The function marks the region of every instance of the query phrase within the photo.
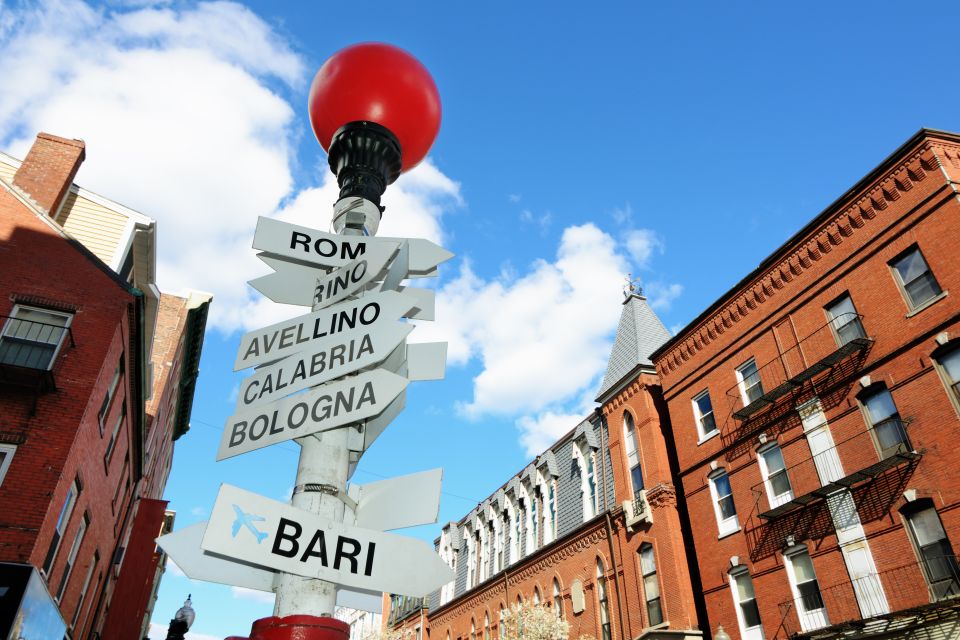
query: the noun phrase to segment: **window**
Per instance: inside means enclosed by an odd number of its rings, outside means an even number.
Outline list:
[[[709,484],[718,523],[719,533],[722,536],[737,530],[739,525],[731,487],[727,473],[721,468],[709,475]]]
[[[539,605],[541,602],[541,596],[540,591],[538,586],[535,586],[533,594],[533,601],[534,605]]]
[[[922,568],[933,599],[937,600],[960,595],[960,570],[950,542],[935,509],[930,501],[924,500],[910,513],[906,514],[910,535],[920,555]]]
[[[520,512],[520,508],[511,503],[508,511],[512,522],[510,540],[510,562],[517,562],[520,558],[521,523]]]
[[[126,404],[124,403],[121,412],[116,421],[113,428],[110,439],[109,439],[104,457],[104,466],[108,468],[120,433],[120,431],[126,417]]]
[[[563,619],[563,606],[560,586],[558,580],[555,578],[553,582],[553,603],[556,617],[559,619]]]
[[[471,620],[470,633],[470,640],[476,640],[477,636],[476,631],[476,627],[475,622],[472,618]]]
[[[942,355],[936,355],[935,361],[943,379],[955,404],[960,408],[960,342],[956,342],[949,351]]]
[[[490,640],[491,636],[490,635],[490,625],[489,614],[485,612],[484,621],[483,640]]]
[[[531,491],[529,502],[530,506],[528,511],[529,517],[527,536],[527,553],[530,554],[537,548],[538,542],[538,528],[537,499],[535,492]]]
[[[694,413],[697,424],[698,433],[701,440],[716,432],[717,428],[710,398],[708,390],[705,390],[692,399]]]
[[[633,419],[631,413],[625,412],[623,415],[626,457],[630,474],[634,497],[643,490],[644,486],[639,454],[639,444]]]
[[[598,558],[596,567],[597,589],[601,627],[602,631],[602,640],[611,640],[611,630],[609,616],[609,610],[607,589],[604,566],[602,560]]]
[[[91,580],[95,570],[99,562],[99,552],[95,550],[92,562],[90,564],[87,573],[80,591],[80,597],[75,610],[71,623],[71,627],[76,631],[76,625],[83,607],[83,604],[88,591]]]
[[[736,369],[736,373],[738,382],[742,396],[744,405],[748,405],[761,397],[764,393],[758,369],[754,359],[750,360]]]
[[[849,293],[824,307],[839,346],[845,345],[856,339],[865,338],[866,335]]]
[[[824,604],[812,562],[806,550],[802,549],[789,554],[787,564],[789,568],[797,611],[803,630],[816,629],[828,625]]]
[[[910,447],[905,428],[898,413],[892,397],[888,390],[882,386],[861,397],[861,401],[865,408],[869,422],[872,427],[877,445],[883,459],[898,452],[909,451]]]
[[[16,305],[4,326],[0,340],[0,363],[33,369],[49,370],[61,346],[72,319],[72,315],[39,308]]]
[[[759,611],[756,600],[752,579],[748,571],[742,569],[730,575],[731,589],[735,602],[737,617],[741,632],[743,640],[760,640],[764,638]]]
[[[792,500],[793,496],[792,488],[780,447],[775,442],[759,450],[758,457],[760,468],[769,501],[770,508],[774,508]]]
[[[89,521],[89,517],[85,512],[84,514],[67,557],[66,564],[57,592],[56,598],[58,602],[61,601],[63,595],[74,565],[86,531]]]
[[[941,294],[942,290],[917,247],[914,247],[889,263],[892,269],[911,310],[915,310]]]
[[[467,544],[468,556],[467,579],[467,588],[475,586],[477,582],[476,577],[476,568],[477,558],[476,547],[477,543],[472,532],[467,531]]]
[[[2,485],[3,480],[12,462],[13,457],[16,451],[16,446],[10,445],[0,445],[0,485]]]
[[[552,479],[548,481],[546,486],[547,502],[545,512],[544,543],[550,542],[556,539],[557,514],[556,507],[556,482]]]
[[[102,402],[98,414],[98,420],[100,428],[101,437],[104,433],[105,427],[105,422],[111,404],[120,380],[124,373],[124,360],[122,356],[115,370],[110,384]]]
[[[69,489],[56,524],[52,540],[42,568],[42,571],[49,576],[54,559],[64,532],[69,522],[77,498],[80,491],[80,486],[79,481],[75,479]]]
[[[648,626],[654,626],[663,623],[659,585],[653,546],[648,543],[643,543],[639,549],[641,569],[648,621]]]
[[[593,452],[589,452],[585,457],[586,465],[586,486],[585,519],[592,517],[597,514],[597,499],[594,457]]]
[[[502,523],[500,519],[495,518],[493,522],[494,536],[494,568],[493,573],[499,572],[504,566],[504,551],[503,528]]]

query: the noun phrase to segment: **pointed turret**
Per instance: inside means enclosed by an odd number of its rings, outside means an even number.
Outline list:
[[[625,298],[616,336],[601,387],[597,398],[597,402],[603,402],[609,393],[616,390],[628,376],[632,379],[639,370],[645,369],[654,372],[654,366],[649,356],[672,336],[652,309],[638,286],[628,278],[628,284],[624,292]]]

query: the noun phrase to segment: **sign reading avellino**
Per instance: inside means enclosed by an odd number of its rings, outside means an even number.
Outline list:
[[[407,387],[407,379],[383,369],[376,369],[346,379],[317,386],[304,393],[288,396],[278,401],[258,405],[252,409],[238,413],[227,419],[217,457],[217,461],[277,443],[364,420],[379,414]]]
[[[234,366],[234,371],[275,361],[313,346],[318,341],[356,328],[369,327],[380,320],[382,324],[397,320],[424,303],[422,297],[408,293],[409,289],[403,292],[389,291],[368,295],[356,300],[349,301],[247,333],[241,339]]]
[[[328,581],[343,585],[423,598],[440,585],[453,579],[455,574],[439,557],[430,545],[421,540],[345,525],[229,485],[223,484],[220,490],[201,545],[204,550],[284,572]]]

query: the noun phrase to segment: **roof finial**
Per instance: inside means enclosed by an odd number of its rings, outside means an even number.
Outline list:
[[[623,289],[623,293],[626,299],[629,299],[632,295],[642,296],[643,294],[642,288],[639,286],[640,280],[639,278],[635,279],[632,278],[632,273],[628,273],[625,278],[625,285]]]

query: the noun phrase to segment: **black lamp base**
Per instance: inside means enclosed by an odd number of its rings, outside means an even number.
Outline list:
[[[388,129],[376,123],[365,121],[355,121],[342,126],[334,135],[329,148],[328,157],[329,166],[337,177],[340,188],[340,199],[351,197],[361,197],[374,203],[381,211],[380,198],[387,186],[395,181],[400,173],[402,165],[401,147],[398,140]]]

